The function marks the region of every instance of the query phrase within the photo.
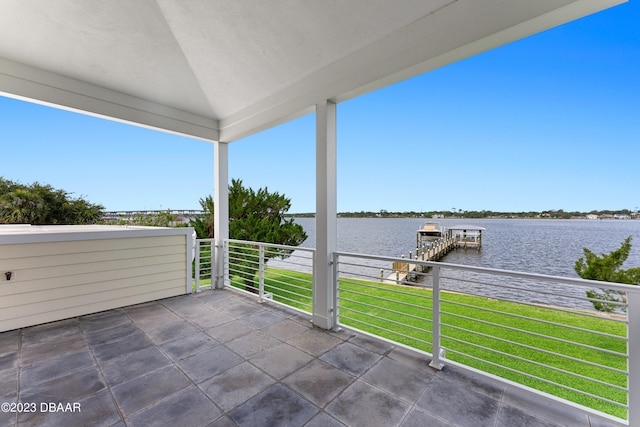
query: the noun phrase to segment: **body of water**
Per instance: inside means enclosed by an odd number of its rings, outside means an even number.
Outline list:
[[[632,250],[624,268],[640,267],[640,220],[558,220],[536,219],[445,219],[437,221],[445,227],[460,225],[474,225],[484,227],[482,250],[453,251],[443,258],[441,262],[574,278],[578,277],[574,270],[574,264],[583,254],[583,248],[588,248],[597,254],[608,253],[618,248],[626,237],[632,236]],[[408,256],[409,251],[415,251],[417,231],[426,220],[417,218],[338,218],[338,251],[396,257],[403,255]],[[309,237],[302,246],[315,248],[315,223],[313,218],[299,218],[295,220],[304,227]],[[560,293],[567,292],[584,297],[584,289],[569,291],[564,289],[548,289]],[[567,301],[566,305],[581,308],[591,308],[589,303],[574,303]],[[518,296],[507,293],[498,296],[513,298]],[[544,303],[558,303],[557,298],[552,301],[538,301]]]

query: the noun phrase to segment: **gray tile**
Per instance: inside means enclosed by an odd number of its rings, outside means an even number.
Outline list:
[[[49,359],[43,362],[30,365],[22,368],[20,372],[20,376],[21,388],[31,388],[43,383],[69,374],[74,371],[94,366],[95,362],[91,353],[87,348],[78,352],[64,355],[53,359]]]
[[[459,383],[461,387],[476,391],[489,396],[495,399],[500,400],[503,396],[505,385],[497,381],[473,372],[464,370],[460,368],[449,365],[445,365],[443,369],[438,375],[439,377]],[[433,368],[428,368],[433,372]]]
[[[330,335],[323,331],[317,328],[314,328],[305,333],[287,341],[287,343],[314,356],[319,356],[324,353],[343,342],[341,339]]]
[[[349,342],[364,348],[370,351],[383,355],[391,351],[394,347],[393,345],[384,341],[380,340],[364,335],[357,335],[349,340]]]
[[[295,427],[304,425],[309,420],[318,412],[318,408],[287,388],[279,384],[276,384],[246,402],[229,413],[230,418],[240,427],[270,426],[287,427]]]
[[[122,309],[127,316],[131,318],[134,322],[143,321],[150,319],[161,318],[165,316],[172,315],[173,313],[160,303],[156,301],[149,302],[126,307],[127,308]]]
[[[76,319],[67,319],[65,320],[48,323],[27,328],[22,330],[22,345],[25,346],[47,342],[56,341],[68,337],[76,335],[80,332],[78,320]]]
[[[417,370],[403,363],[384,357],[374,366],[362,376],[362,379],[369,383],[413,404],[420,397],[433,377],[427,372],[421,370]]]
[[[0,411],[0,427],[12,427],[17,425],[17,413],[5,412]],[[12,400],[8,402],[13,402],[16,400]]]
[[[270,335],[283,341],[287,341],[304,333],[309,331],[311,329],[311,325],[303,325],[297,322],[287,319],[285,319],[277,323],[271,325],[263,330]]]
[[[187,307],[184,308],[180,307],[172,307],[173,310],[180,316],[192,322],[197,323],[201,319],[203,319],[217,311],[216,309],[209,305],[199,301],[193,298],[191,304]]]
[[[427,356],[412,350],[400,347],[396,347],[386,355],[389,358],[401,362],[432,377],[439,371],[429,367],[430,360]]]
[[[122,356],[122,355],[147,348],[152,347],[153,343],[142,333],[140,334],[132,334],[121,340],[98,345],[91,347],[96,358],[100,363],[104,363]]]
[[[0,332],[0,355],[5,355],[3,354],[18,352],[20,343],[20,330],[11,330],[13,331]]]
[[[11,399],[15,399],[17,397],[18,385],[18,368],[0,371],[0,399],[4,398],[6,402]]]
[[[185,390],[167,397],[166,399],[159,401],[154,405],[132,416],[127,419],[127,425],[133,427],[140,426],[144,427],[165,426],[205,426],[211,423],[222,415],[219,409],[215,407],[197,387],[191,387]]]
[[[141,329],[145,331],[166,325],[169,325],[173,323],[179,322],[184,320],[183,318],[167,309],[163,306],[160,306],[167,312],[164,314],[145,317],[141,317],[137,319],[134,319],[134,323]]]
[[[244,321],[240,320],[235,320],[235,321],[211,328],[205,330],[206,333],[218,341],[224,343],[253,332],[255,330],[248,326]]]
[[[59,339],[46,341],[22,346],[20,357],[22,366],[24,366],[69,354],[74,353],[88,349],[88,345],[84,338],[79,332],[74,335],[65,335]]]
[[[151,338],[154,343],[161,344],[173,340],[180,339],[199,332],[197,328],[188,321],[180,320],[179,321],[159,326],[151,329],[145,330],[146,334]]]
[[[160,349],[168,355],[172,359],[176,361],[213,348],[220,344],[202,331],[197,333],[188,335],[186,337],[166,342],[160,346]]]
[[[451,425],[442,420],[436,418],[424,411],[414,407],[402,422],[399,427],[446,427]],[[516,424],[512,424],[511,427],[521,427]]]
[[[264,373],[247,362],[244,362],[220,374],[215,376],[200,384],[200,388],[221,408],[226,412],[231,410],[257,394],[268,387],[274,384],[274,380]]]
[[[187,379],[175,366],[171,365],[154,372],[144,375],[123,383],[112,388],[113,393],[119,407],[124,415],[128,416],[156,403],[156,402],[190,386],[191,384]]]
[[[271,311],[263,310],[257,313],[247,317],[244,320],[252,327],[256,329],[261,329],[266,328],[281,321],[285,319],[284,317]]]
[[[0,355],[0,372],[7,370],[12,370],[18,368],[19,362],[18,352],[16,350],[15,352],[7,353]]]
[[[589,424],[587,424],[591,427],[617,427],[618,425],[595,416],[591,415],[590,417],[589,415]]]
[[[411,408],[409,404],[387,393],[361,381],[356,381],[331,403],[327,407],[325,411],[340,421],[347,425],[378,426],[392,426],[400,423]]]
[[[111,387],[169,365],[171,361],[155,347],[150,347],[137,351],[124,354],[101,365],[107,382]]]
[[[201,303],[198,300],[190,295],[183,295],[169,298],[158,301],[161,304],[166,307],[175,312],[179,312],[188,311],[194,302]]]
[[[216,306],[220,304],[226,304],[229,300],[229,298],[233,298],[233,295],[230,294],[230,292],[222,290],[204,290],[201,292],[194,295],[199,301],[204,302],[210,305]]]
[[[83,316],[79,318],[79,322],[82,329],[86,332],[94,331],[132,323],[130,319],[120,310],[111,310],[113,311],[102,312],[94,314]]]
[[[114,405],[113,400],[110,394],[107,390],[103,390],[84,399],[72,402],[62,402],[63,406],[55,409],[64,409],[61,411],[39,411],[35,413],[23,413],[17,418],[21,426],[58,426],[62,427],[73,426],[82,426],[103,427],[112,426],[121,420],[120,416]],[[72,405],[67,407],[67,403]]]
[[[306,366],[302,368],[283,380],[283,382],[318,406],[322,408],[354,382],[355,378],[348,374],[326,363],[316,359]]]
[[[533,394],[513,387],[507,387],[503,400],[503,404],[520,409],[526,413],[534,415],[557,424],[571,426],[589,426],[588,417],[586,414],[572,410],[568,407]]]
[[[33,387],[20,390],[20,400],[23,402],[57,402],[64,403],[76,401],[106,388],[97,367],[88,367],[43,383]]]
[[[321,412],[305,425],[305,427],[345,427],[345,425],[335,419],[324,412]]]
[[[225,305],[221,307],[224,311],[236,318],[242,318],[253,315],[262,310],[258,304],[252,302],[248,302],[244,300],[234,299],[234,300]]]
[[[495,425],[497,427],[510,427],[514,426],[523,427],[556,427],[557,424],[542,420],[517,408],[506,405],[502,405],[498,414],[497,421]],[[584,424],[585,427],[589,424]]]
[[[178,361],[177,364],[193,382],[199,383],[230,368],[243,362],[242,358],[222,345],[213,348]]]
[[[90,331],[85,332],[85,337],[89,345],[93,346],[118,341],[137,334],[141,336],[143,333],[134,323],[124,323],[113,327]]]
[[[203,312],[203,314],[198,316],[195,318],[190,318],[189,320],[198,327],[202,329],[206,329],[226,324],[235,320],[237,320],[234,317],[222,311],[207,307]]]
[[[226,343],[226,346],[242,356],[248,358],[258,353],[281,344],[282,342],[265,333],[260,331],[255,331]]]
[[[355,376],[359,376],[365,372],[383,356],[369,351],[348,342],[345,342],[328,351],[320,357],[320,359]]]
[[[416,405],[437,417],[445,419],[455,424],[463,426],[491,426],[495,424],[499,407],[499,402],[485,394],[480,393],[465,386],[464,382],[445,380],[438,374],[431,382],[423,394],[418,400]]]
[[[309,363],[313,357],[287,344],[282,344],[257,354],[250,359],[251,362],[275,378],[280,379],[290,374],[299,368]]]
[[[216,420],[212,423],[207,425],[207,427],[237,427],[237,426],[230,418],[226,416],[222,416]]]

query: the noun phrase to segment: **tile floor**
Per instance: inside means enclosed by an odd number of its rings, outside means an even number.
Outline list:
[[[0,412],[0,426],[286,426],[330,427],[335,426],[420,426],[520,427],[529,426],[608,426],[603,421],[451,367],[436,371],[428,367],[428,359],[418,354],[350,331],[328,332],[313,327],[307,317],[272,304],[258,304],[250,297],[228,290],[212,290],[23,329],[0,333],[0,402],[23,403],[22,409],[36,412]]]

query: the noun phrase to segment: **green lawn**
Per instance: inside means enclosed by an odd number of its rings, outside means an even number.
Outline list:
[[[609,388],[603,383],[626,387],[626,374],[614,370],[626,371],[626,357],[606,352],[626,353],[626,325],[604,316],[587,315],[583,312],[561,312],[542,306],[533,306],[453,293],[443,292],[441,298],[441,346],[447,350],[446,358],[625,419],[626,409],[610,403],[544,382],[549,380],[583,392],[621,403],[626,403],[626,392]],[[432,325],[432,294],[429,289],[394,285],[344,278],[339,281],[339,309],[340,323],[431,353]],[[311,312],[311,274],[269,268],[265,273],[265,292],[272,292],[275,300]],[[233,277],[231,285],[244,288],[244,283]],[[616,370],[606,369],[579,361],[607,366]],[[586,379],[573,376],[569,373],[576,373]],[[608,335],[593,334],[594,330]],[[587,379],[596,379],[602,383],[596,383]]]

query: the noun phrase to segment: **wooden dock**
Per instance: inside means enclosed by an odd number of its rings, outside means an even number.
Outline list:
[[[422,271],[420,265],[411,262],[412,259],[416,259],[423,261],[436,261],[440,259],[452,250],[458,247],[459,241],[453,237],[446,236],[434,241],[433,241],[430,247],[420,248],[417,249],[415,258],[411,252],[407,261],[397,261],[393,262],[391,274],[386,278],[385,282],[398,284],[409,281],[414,282],[417,280],[417,273]]]

